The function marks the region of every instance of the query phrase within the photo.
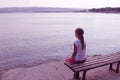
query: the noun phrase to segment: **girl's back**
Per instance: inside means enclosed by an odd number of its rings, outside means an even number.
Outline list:
[[[76,45],[77,49],[77,50],[75,58],[76,61],[81,61],[85,59],[86,59],[87,55],[86,57],[86,44],[84,40],[84,49],[82,49],[82,47],[81,40],[79,39],[73,43]]]

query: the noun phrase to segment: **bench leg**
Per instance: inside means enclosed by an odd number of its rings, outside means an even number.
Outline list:
[[[74,75],[74,80],[80,80],[79,76],[79,72],[75,72]]]
[[[86,72],[88,71],[84,71],[83,74],[82,80],[86,80]]]
[[[117,66],[116,72],[119,73],[120,61],[119,63],[118,61]]]
[[[112,69],[113,64],[111,62],[109,69],[113,70]]]
[[[119,72],[120,62],[117,62],[117,66],[116,69],[114,69],[112,68],[113,64],[114,63],[111,63],[109,69],[115,72],[119,73],[120,71]]]

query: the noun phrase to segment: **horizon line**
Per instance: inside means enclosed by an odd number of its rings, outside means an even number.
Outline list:
[[[9,6],[5,7],[0,7],[1,8],[34,8],[32,7],[37,8],[61,8],[74,9],[81,9],[79,8],[78,8],[70,7],[72,8],[68,7],[46,7],[42,6],[44,7],[38,6]],[[120,8],[120,7],[109,7],[111,6],[107,7],[108,6],[104,7],[99,7],[100,8]],[[93,8],[80,8],[82,9],[91,9]],[[92,7],[95,8],[96,8],[96,7]],[[98,7],[97,7],[97,8],[98,8]]]

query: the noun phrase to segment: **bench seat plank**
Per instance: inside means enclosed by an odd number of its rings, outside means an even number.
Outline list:
[[[118,57],[117,59],[112,60],[101,63],[93,65],[87,66],[80,68],[73,68],[76,72],[80,71],[78,72],[91,69],[103,66],[108,65],[111,63],[119,62],[120,60]],[[118,58],[119,60],[117,60]]]
[[[96,64],[103,63],[108,62],[106,61],[111,61],[116,59],[119,60],[120,56],[116,56],[116,57],[104,59],[102,60],[97,60],[93,62],[88,63],[84,63],[76,66],[70,67],[73,68],[78,68],[87,66]]]

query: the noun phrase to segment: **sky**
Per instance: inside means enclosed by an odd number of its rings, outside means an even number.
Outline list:
[[[55,7],[70,8],[94,8],[109,7],[120,7],[120,0],[0,0],[0,7]]]

